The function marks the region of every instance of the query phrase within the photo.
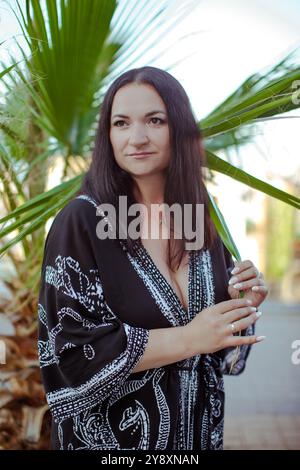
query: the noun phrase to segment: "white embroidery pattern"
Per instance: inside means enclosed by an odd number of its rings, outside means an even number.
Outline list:
[[[87,410],[73,418],[73,430],[75,435],[82,445],[74,450],[105,450],[109,449],[124,450],[121,446],[110,424],[109,413],[113,405],[117,403],[120,398],[133,393],[144,386],[151,380],[155,395],[157,408],[160,418],[157,441],[155,449],[166,449],[170,432],[170,413],[166,398],[160,386],[160,382],[165,373],[163,367],[145,372],[142,378],[135,380],[129,380],[125,381],[120,389],[109,397],[108,401],[101,406],[96,406],[91,410]],[[132,404],[123,410],[118,428],[122,432],[130,432],[131,436],[136,436],[138,440],[136,446],[129,449],[138,450],[145,450],[149,449],[150,437],[150,419],[149,412],[139,400],[133,398]],[[61,429],[61,443],[64,449],[63,440],[63,432]]]
[[[95,356],[95,351],[91,344],[85,344],[83,347],[84,354],[85,356],[88,360],[92,360]]]
[[[101,369],[84,383],[76,387],[64,387],[47,394],[47,400],[58,428],[58,434],[62,449],[121,449],[116,430],[111,428],[109,415],[114,405],[120,408],[123,398],[132,394],[132,400],[123,408],[118,427],[118,432],[129,432],[138,439],[135,449],[149,449],[151,425],[151,412],[135,392],[142,388],[151,386],[159,415],[159,427],[155,449],[166,449],[169,443],[171,417],[167,397],[162,386],[164,377],[168,377],[166,367],[149,370],[138,378],[131,372],[142,356],[149,338],[149,331],[122,323],[127,340],[126,349],[117,357]],[[233,353],[229,350],[223,362],[212,355],[198,355],[174,364],[177,369],[180,388],[177,426],[172,445],[174,449],[189,450],[200,445],[194,442],[195,428],[194,417],[199,393],[204,391],[205,399],[200,432],[200,441],[201,449],[222,449],[223,441],[223,428],[224,384],[221,369],[225,371]],[[144,249],[135,245],[135,256],[130,255],[124,242],[120,241],[125,254],[158,306],[160,310],[172,326],[184,325],[191,321],[197,313],[215,303],[215,289],[210,250],[189,253],[189,299],[187,312],[181,304],[179,298]],[[83,273],[78,262],[70,257],[57,256],[54,267],[46,266],[46,281],[64,294],[79,301],[89,312],[101,311],[101,324],[94,323],[68,307],[62,308],[57,314],[59,323],[49,331],[50,339],[39,346],[42,367],[58,363],[59,358],[54,354],[57,335],[61,332],[63,320],[67,314],[74,320],[81,322],[85,328],[94,329],[108,326],[110,320],[119,321],[105,301],[102,287],[98,272],[92,269],[87,275]],[[72,420],[73,430],[78,442],[65,442],[63,424],[64,420]],[[88,360],[95,359],[95,351],[92,345],[88,343],[82,346],[84,357]],[[242,352],[233,372],[238,373],[244,366],[247,349]],[[46,313],[41,304],[39,310],[41,323],[46,324]],[[88,201],[96,208],[97,204],[90,196],[82,195],[76,198]],[[71,342],[63,346],[60,352],[75,346]],[[77,288],[73,287],[75,278]]]
[[[49,406],[51,409],[53,417],[57,422],[79,414],[88,408],[90,408],[104,401],[115,389],[119,387],[130,374],[140,359],[148,341],[149,331],[139,328],[134,328],[128,325],[125,330],[127,337],[127,347],[120,355],[94,375],[85,383],[76,387],[67,387],[51,392],[46,395]]]
[[[56,362],[53,346],[49,339],[45,341],[39,340],[38,343],[38,350],[40,366],[41,368],[44,367],[48,366]],[[38,304],[38,314],[41,327],[44,326],[47,333],[47,318],[45,310],[41,304]]]
[[[99,276],[98,271],[94,269],[90,270],[89,274],[83,273],[80,268],[79,262],[70,256],[64,257],[59,254],[55,260],[55,267],[50,266],[46,266],[45,271],[45,282],[54,286],[57,290],[61,290],[65,294],[79,301],[89,312],[93,312],[100,307],[103,296],[103,291]],[[74,286],[75,282],[76,280],[76,289]]]

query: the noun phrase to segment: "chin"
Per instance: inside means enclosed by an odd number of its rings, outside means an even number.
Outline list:
[[[133,167],[124,170],[131,174],[135,175],[144,175],[156,173],[163,171],[159,168],[149,166],[151,165],[145,164],[141,164],[143,165],[137,165]]]

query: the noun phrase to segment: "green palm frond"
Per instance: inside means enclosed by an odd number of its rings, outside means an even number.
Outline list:
[[[17,63],[17,62],[13,64],[0,71],[0,79],[4,77],[4,76],[8,74],[16,67]]]
[[[241,257],[235,243],[233,239],[223,216],[217,204],[212,195],[208,193],[209,199],[209,209],[211,218],[221,239],[226,247],[232,255],[237,261],[241,261]]]
[[[281,61],[265,73],[258,73],[251,76],[236,90],[207,116],[199,124],[206,139],[206,163],[209,170],[218,172],[223,174],[294,207],[300,210],[300,199],[269,184],[251,175],[217,156],[215,152],[219,150],[227,150],[234,146],[238,147],[251,141],[254,127],[259,122],[273,118],[282,118],[282,114],[300,107],[298,100],[293,100],[295,85],[300,78],[300,68],[296,60],[292,60],[297,50],[292,52]],[[233,256],[237,259],[237,251],[223,217],[212,199],[210,203],[211,214],[222,240]]]
[[[88,131],[94,121],[96,110],[93,104],[95,90],[95,78],[101,74],[101,60],[105,42],[110,31],[110,23],[116,8],[116,1],[75,0],[76,2],[60,2],[49,0],[42,2],[35,0],[26,0],[26,12],[25,16],[18,1],[19,11],[18,19],[26,38],[30,54],[27,58],[25,51],[21,50],[27,69],[34,79],[30,84],[27,75],[20,74],[32,95],[36,106],[35,114],[39,117],[38,123],[52,136],[62,143],[74,153],[79,153],[79,142],[82,146],[82,135],[88,135]]]
[[[207,151],[207,164],[210,169],[216,171],[234,179],[246,185],[266,194],[294,207],[300,210],[300,199],[295,196],[290,194],[275,187],[253,176],[220,158],[216,155],[209,151]]]
[[[300,69],[296,55],[298,51],[297,48],[281,61],[264,73],[258,73],[251,76],[205,118],[201,121],[201,125],[206,136],[214,135],[231,130],[247,123],[255,123],[257,119],[262,120],[265,118],[281,114],[299,108],[299,104],[292,99],[295,93],[295,85],[300,78]]]
[[[2,228],[1,233],[1,238],[12,233],[16,230],[20,233],[4,245],[0,250],[0,254],[4,254],[7,250],[23,239],[23,238],[37,230],[40,227],[44,226],[48,219],[56,214],[75,194],[78,190],[80,186],[82,176],[80,175],[71,180],[60,185],[42,194],[35,197],[18,207],[9,214],[1,219],[0,223],[4,223],[11,219],[16,219],[7,227]]]
[[[16,208],[15,210],[0,219],[1,224],[22,214],[26,214],[34,209],[42,211],[51,207],[54,201],[61,200],[66,200],[66,193],[70,199],[73,193],[74,195],[79,188],[82,179],[82,175],[78,175],[72,179],[57,186],[52,189],[45,192],[29,200],[25,203]],[[65,202],[63,201],[62,206]],[[2,236],[2,230],[1,233]]]
[[[26,0],[26,13],[24,13],[19,2],[19,14],[17,18],[27,40],[29,55],[20,47],[23,59],[33,79],[29,81],[27,75],[19,68],[19,74],[30,92],[36,108],[31,110],[40,126],[50,135],[55,138],[68,149],[70,154],[82,154],[93,142],[93,131],[98,113],[101,95],[106,85],[112,80],[113,76],[120,73],[130,65],[130,60],[137,60],[153,47],[155,40],[154,31],[160,26],[162,35],[166,34],[167,28],[171,29],[188,14],[195,0],[184,1],[180,11],[172,13],[167,24],[164,15],[168,1],[150,3],[133,0],[124,2],[91,0],[82,0],[59,2],[55,0]]]

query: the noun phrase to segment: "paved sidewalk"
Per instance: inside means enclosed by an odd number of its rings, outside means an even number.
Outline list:
[[[244,371],[240,376],[224,376],[226,397],[225,406],[224,449],[289,449],[300,450],[300,365],[292,364],[291,357],[294,350],[291,345],[294,340],[300,340],[300,305],[290,306],[269,301],[264,303],[262,310],[263,314],[257,323],[256,334],[268,336],[264,341],[253,346]]]
[[[296,416],[290,415],[243,415],[239,417],[227,416],[227,422],[225,423],[224,444],[224,450],[232,449],[236,450],[240,449],[249,450],[300,450],[300,415]]]

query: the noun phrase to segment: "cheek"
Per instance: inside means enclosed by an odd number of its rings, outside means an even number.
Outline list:
[[[118,144],[118,137],[116,133],[115,133],[113,129],[110,132],[110,138],[111,144],[114,149],[117,148]]]
[[[167,130],[163,130],[157,134],[152,138],[156,140],[156,141],[160,147],[162,149],[167,153],[169,152],[170,146],[170,142],[169,131]]]
[[[110,141],[112,148],[115,160],[116,161],[118,165],[122,167],[122,158],[121,149],[120,140],[116,134],[115,135],[113,131],[111,131],[109,137],[110,137]]]
[[[117,158],[121,158],[122,152],[125,144],[124,139],[124,137],[120,136],[122,135],[112,132],[110,134],[110,140],[114,153]]]

